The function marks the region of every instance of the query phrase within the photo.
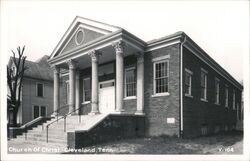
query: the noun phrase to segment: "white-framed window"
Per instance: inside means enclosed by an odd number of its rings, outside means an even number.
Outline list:
[[[154,91],[154,95],[168,94],[169,92],[169,60],[167,59],[164,60],[156,61],[153,63],[153,77]]]
[[[215,104],[220,104],[220,80],[217,78],[215,78]]]
[[[47,114],[47,107],[45,106],[33,105],[33,119],[34,119],[41,116],[45,117]]]
[[[201,68],[201,100],[206,101],[207,101],[207,75],[208,73],[205,69]]]
[[[88,78],[84,78],[83,81],[83,103],[87,103],[91,101],[91,81],[89,80],[91,80],[89,76]]]
[[[135,67],[129,67],[131,68],[126,68],[125,71],[125,97],[135,97],[136,95],[136,72]]]
[[[185,93],[185,96],[192,96],[192,78],[193,72],[187,69],[185,69],[185,78],[184,82],[185,80],[185,85],[184,89]]]
[[[233,90],[233,105],[232,106],[234,111],[236,108],[235,106],[237,105],[235,105],[236,103],[235,99],[236,101],[236,97],[235,90]]]
[[[229,86],[225,85],[225,107],[229,108],[228,107],[228,101],[229,103],[228,98],[229,94],[228,91],[228,87]]]
[[[69,102],[69,81],[66,81],[65,84],[65,88],[66,92],[65,90],[66,98],[66,104],[70,103]]]
[[[43,97],[44,95],[44,84],[40,83],[36,83],[36,96],[39,97]]]

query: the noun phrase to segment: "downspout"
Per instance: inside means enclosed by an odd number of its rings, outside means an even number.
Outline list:
[[[182,42],[181,41],[180,52],[180,136],[182,139],[183,135],[183,45],[186,41],[186,37],[184,34],[184,38]]]

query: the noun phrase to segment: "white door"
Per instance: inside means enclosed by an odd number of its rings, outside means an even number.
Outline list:
[[[114,80],[108,80],[110,81],[100,82],[99,85],[99,109],[100,113],[110,113],[115,111],[115,86]]]

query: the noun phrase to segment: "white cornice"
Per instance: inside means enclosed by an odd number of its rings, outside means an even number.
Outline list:
[[[183,45],[197,57],[206,64],[210,67],[220,75],[224,78],[230,82],[236,87],[240,90],[244,89],[243,88],[230,74],[226,71],[216,62],[207,54],[196,44],[189,38],[188,38],[186,42]]]
[[[128,44],[134,48],[140,51],[143,51],[144,53],[144,45],[142,41],[139,40],[141,39],[136,39],[136,37],[132,37],[122,30],[119,30],[119,31],[106,35],[86,44],[79,46],[74,49],[68,51],[49,60],[48,62],[51,64],[57,65],[63,62],[65,62],[65,60],[69,58],[74,59],[83,55],[87,54],[89,51],[90,50],[98,50],[108,46],[111,46],[114,41],[118,41],[121,40]]]
[[[50,56],[50,59],[54,57],[58,52],[62,51],[62,46],[65,46],[65,42],[66,44],[68,40],[72,35],[72,32],[74,32],[74,29],[80,24],[85,27],[92,30],[103,33],[108,34],[112,32],[114,32],[121,29],[121,28],[110,25],[96,21],[77,16],[73,21],[69,27],[66,31],[61,39],[55,48]]]

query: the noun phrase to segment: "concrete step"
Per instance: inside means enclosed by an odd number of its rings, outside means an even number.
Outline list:
[[[8,141],[8,143],[13,144],[20,144],[26,146],[36,146],[49,148],[57,148],[59,147],[63,149],[67,148],[67,132],[64,132],[64,119],[61,119],[57,121],[59,122],[54,122],[57,118],[53,118],[42,125],[37,126],[32,129],[27,131],[27,139],[25,139],[25,134],[19,136],[15,139]],[[81,123],[79,123],[79,116],[71,116],[67,117],[66,122],[66,131],[72,131],[80,129],[83,130],[88,130],[107,116],[108,115],[95,115],[93,116],[85,115],[81,117]],[[50,125],[48,129],[48,139],[49,143],[45,142],[47,141],[47,135],[46,126]],[[41,128],[44,127],[43,129]]]
[[[28,134],[27,139],[25,139],[24,135],[23,137],[19,137],[18,140],[33,142],[35,141],[36,142],[42,142],[46,143],[47,139],[46,136],[42,137],[29,136]],[[67,142],[67,137],[59,137],[61,138],[55,137],[49,137],[48,139],[50,143],[51,143],[65,144],[66,146]]]

